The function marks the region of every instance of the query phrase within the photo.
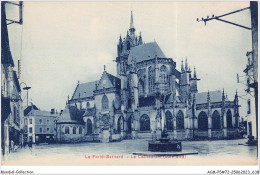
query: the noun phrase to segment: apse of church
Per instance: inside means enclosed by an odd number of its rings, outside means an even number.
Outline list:
[[[92,82],[78,84],[72,96],[67,105],[75,106],[84,113],[81,117],[84,121],[85,135],[83,140],[90,141],[99,141],[104,142],[119,141],[123,139],[133,139],[137,138],[156,139],[160,138],[163,130],[166,130],[170,138],[176,140],[199,139],[213,139],[236,138],[238,133],[239,109],[237,93],[234,100],[229,101],[224,92],[218,91],[199,92],[198,87],[199,80],[195,66],[191,71],[187,56],[180,64],[180,72],[177,68],[177,64],[172,58],[166,57],[162,50],[156,42],[152,42],[144,43],[141,33],[137,36],[134,21],[133,14],[131,11],[130,23],[130,27],[124,38],[120,35],[117,47],[117,55],[116,59],[117,69],[117,76],[112,75],[106,71],[105,67],[102,75],[99,80]],[[78,124],[82,127],[82,122]]]

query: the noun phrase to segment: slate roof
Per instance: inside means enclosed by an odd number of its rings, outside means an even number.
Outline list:
[[[27,115],[28,116],[36,116],[47,117],[51,117],[49,116],[53,117],[57,117],[59,115],[57,114],[51,114],[51,112],[49,111],[35,110],[34,109],[30,111]]]
[[[93,82],[81,83],[83,84],[78,84],[71,99],[72,100],[80,98],[92,97],[93,96],[93,92],[96,88],[96,83],[97,85],[98,81],[91,81]]]
[[[202,104],[207,103],[207,100],[208,92],[202,92],[195,94],[196,102],[196,104]],[[211,91],[209,92],[210,94],[210,102],[221,102],[222,100],[222,95],[221,91]]]
[[[76,106],[67,104],[61,115],[58,120],[57,123],[71,123],[80,124],[84,124],[83,117],[83,115],[84,111],[82,111],[78,110]]]
[[[128,64],[131,64],[132,62],[132,60],[138,62],[144,61],[147,60],[154,59],[156,55],[160,58],[166,58],[166,57],[156,42],[152,42],[148,43],[131,48],[130,53],[128,59]]]
[[[87,109],[83,115],[84,116],[94,116],[96,111],[95,112],[95,107],[91,108],[87,108]]]
[[[30,105],[32,106],[28,106],[24,111],[24,116],[26,116],[30,111],[34,110],[38,110],[37,106],[35,105]]]

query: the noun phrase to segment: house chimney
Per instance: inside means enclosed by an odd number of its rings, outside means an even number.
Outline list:
[[[54,114],[55,113],[55,109],[53,107],[51,110],[51,114]]]

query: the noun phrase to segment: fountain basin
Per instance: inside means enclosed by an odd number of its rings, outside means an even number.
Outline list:
[[[175,151],[179,152],[182,151],[182,146],[181,142],[177,141],[171,141],[168,139],[162,138],[164,139],[160,139],[160,141],[152,141],[148,142],[148,151],[157,152],[166,152]]]

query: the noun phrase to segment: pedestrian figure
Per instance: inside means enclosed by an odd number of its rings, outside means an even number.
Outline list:
[[[32,141],[30,140],[28,144],[29,149],[32,151]]]
[[[23,145],[24,149],[26,146],[26,142],[24,142]]]
[[[11,152],[14,152],[14,142],[15,141],[11,140]]]

